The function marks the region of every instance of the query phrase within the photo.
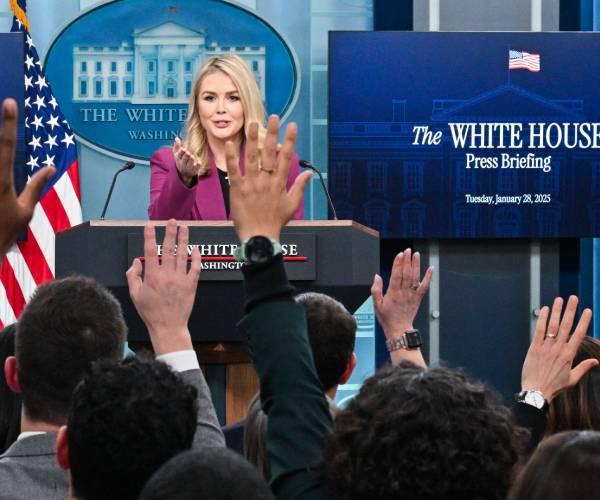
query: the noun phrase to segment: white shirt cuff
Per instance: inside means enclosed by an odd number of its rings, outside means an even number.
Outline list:
[[[177,351],[157,356],[156,359],[165,363],[174,371],[181,372],[200,368],[196,353],[194,350],[185,350],[181,351]]]

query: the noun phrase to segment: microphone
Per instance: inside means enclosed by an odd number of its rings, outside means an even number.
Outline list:
[[[330,209],[331,208],[334,220],[338,220],[337,214],[336,212],[329,192],[324,181],[322,174],[319,169],[318,169],[307,161],[305,160],[299,160],[299,165],[304,168],[307,168],[317,173],[320,179],[320,181],[327,198]]]
[[[135,162],[129,161],[114,174],[112,181],[101,215],[99,220],[104,220],[108,205],[111,198],[116,181],[118,175],[123,171],[133,169],[135,166]]]

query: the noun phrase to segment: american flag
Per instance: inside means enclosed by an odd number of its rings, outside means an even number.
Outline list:
[[[59,108],[50,86],[46,79],[35,47],[29,33],[29,23],[25,14],[26,0],[9,0],[14,15],[11,32],[23,32],[25,36],[25,49],[24,108],[26,147],[26,167],[29,177],[46,165],[54,165],[57,171],[43,192],[27,230],[26,240],[18,243],[8,252],[0,270],[0,327],[16,321],[27,302],[39,284],[54,278],[55,270],[55,233],[82,222],[77,154],[73,133]]]
[[[509,50],[509,61],[508,66],[509,70],[512,69],[526,69],[533,72],[540,72],[540,54],[533,54],[523,51]]]

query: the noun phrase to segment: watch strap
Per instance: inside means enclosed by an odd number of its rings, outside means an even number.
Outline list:
[[[419,348],[422,344],[419,330],[414,329],[412,330],[407,330],[404,334],[399,337],[392,339],[386,340],[386,345],[388,352],[392,352],[401,349],[414,349]]]

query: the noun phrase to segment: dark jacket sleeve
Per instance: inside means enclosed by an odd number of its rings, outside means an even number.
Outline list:
[[[530,455],[535,449],[543,437],[546,424],[546,412],[524,403],[515,402],[513,402],[512,410],[515,421],[518,425],[527,429],[530,431],[530,437],[526,449],[527,455]]]
[[[268,416],[267,451],[271,466],[271,485],[276,496],[281,499],[320,499],[331,498],[326,488],[320,464],[325,434],[332,428],[332,420],[322,386],[317,376],[307,334],[304,310],[291,299],[291,288],[287,282],[281,255],[259,268],[248,268],[244,270],[247,295],[247,313],[239,325],[247,334],[255,368],[260,379],[261,398],[263,409]]]

